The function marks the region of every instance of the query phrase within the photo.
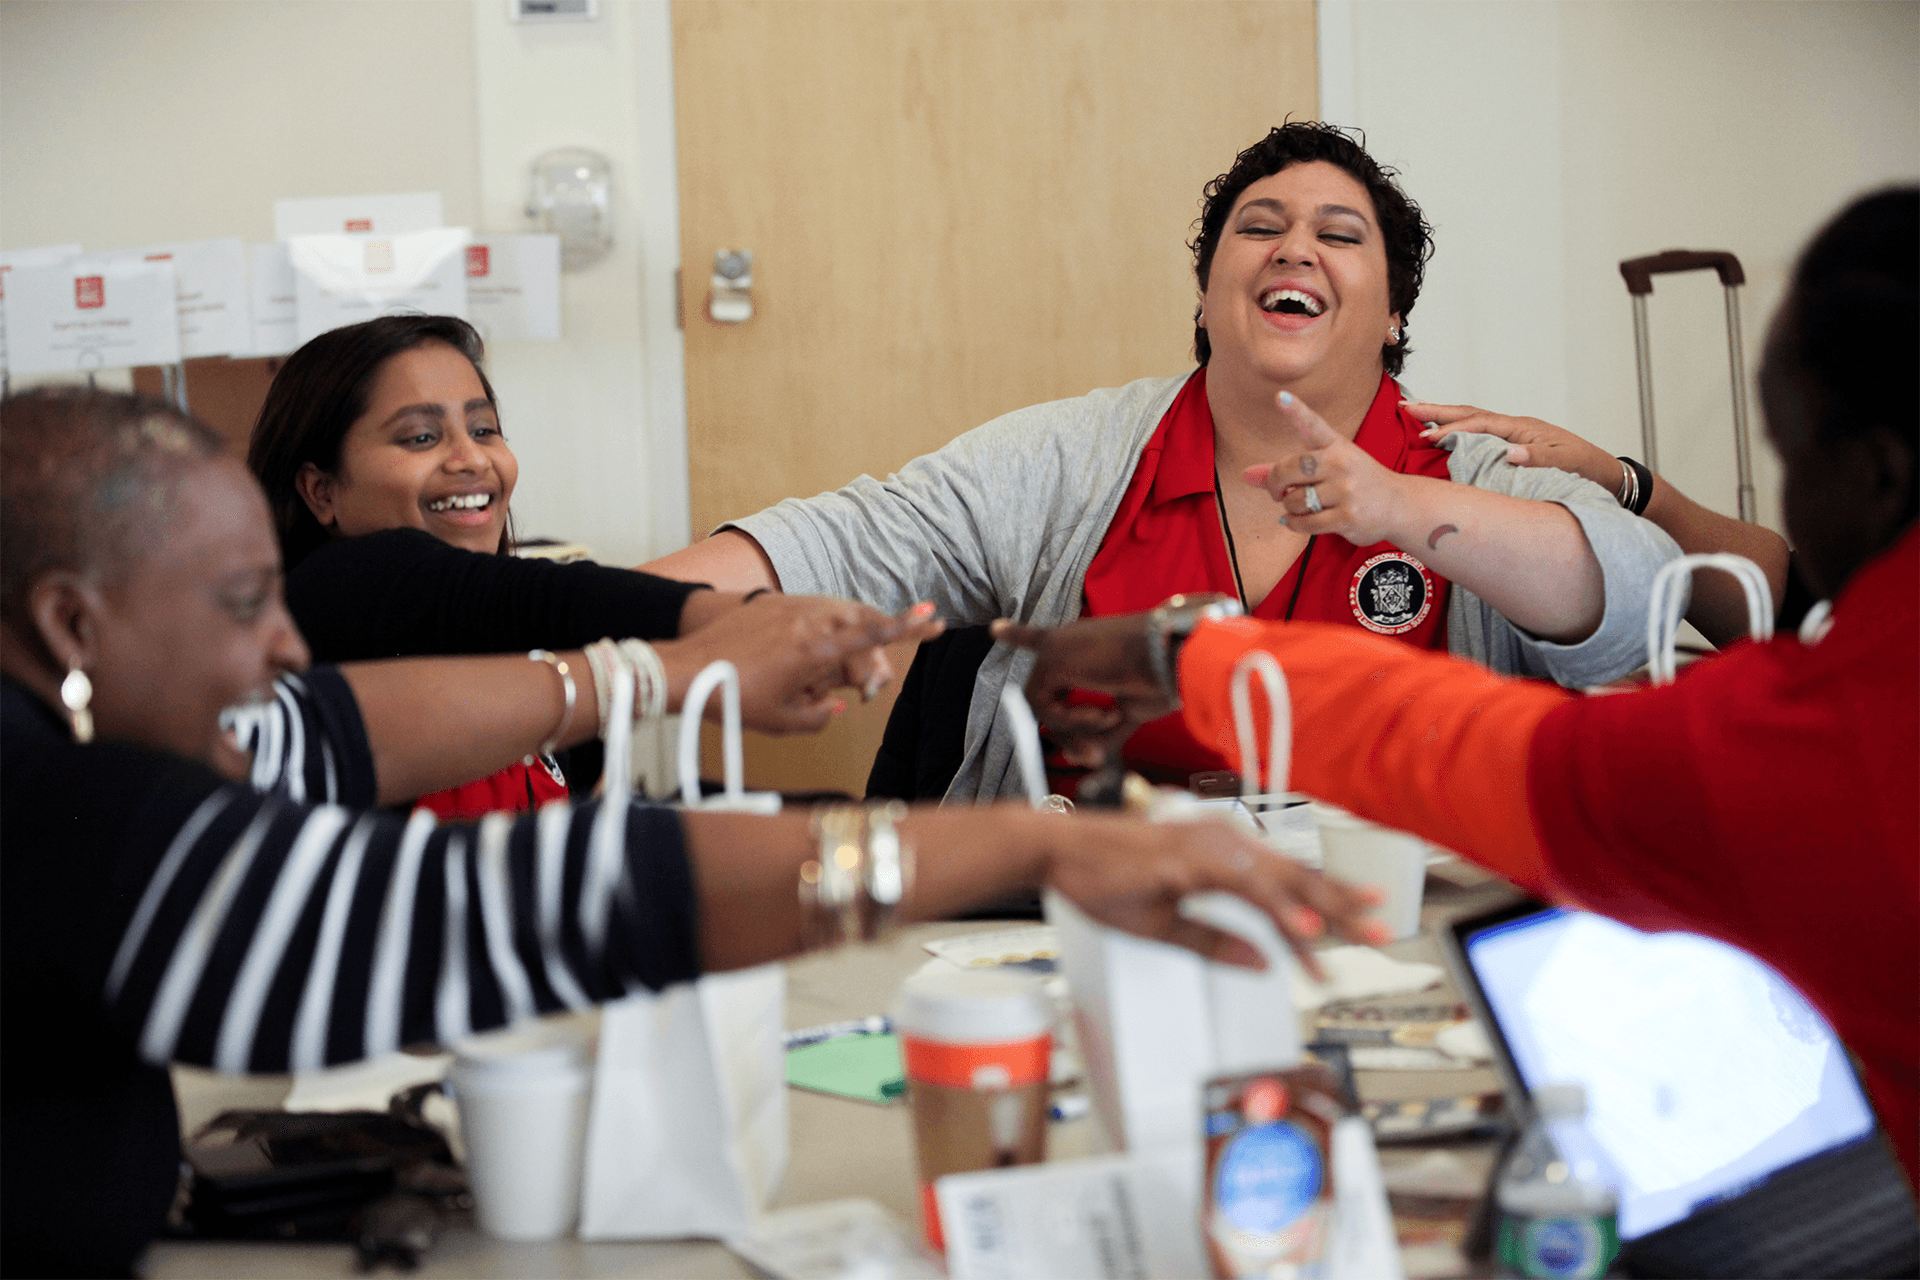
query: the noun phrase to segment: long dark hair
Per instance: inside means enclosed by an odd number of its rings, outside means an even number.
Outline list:
[[[280,539],[284,563],[290,569],[329,540],[329,533],[315,518],[298,490],[297,477],[307,462],[332,475],[339,469],[341,444],[353,423],[366,412],[371,387],[380,369],[389,358],[429,342],[440,341],[458,350],[473,366],[490,403],[497,401],[482,366],[483,342],[472,326],[457,317],[409,314],[385,316],[323,333],[293,352],[276,375],[252,432],[247,461],[265,491]],[[505,554],[514,542],[510,511],[499,550]]]
[[[1190,243],[1201,293],[1207,289],[1212,259],[1227,219],[1238,197],[1252,184],[1297,163],[1324,161],[1338,166],[1362,185],[1372,200],[1383,237],[1388,271],[1389,309],[1400,315],[1400,338],[1382,348],[1385,372],[1398,376],[1410,351],[1407,318],[1417,299],[1432,250],[1431,230],[1417,205],[1399,188],[1396,170],[1379,165],[1365,150],[1364,134],[1357,138],[1337,126],[1317,121],[1292,121],[1272,129],[1266,137],[1239,153],[1231,169],[1208,183],[1203,193],[1201,217],[1195,222],[1195,239]],[[1209,363],[1211,351],[1209,338],[1196,313],[1194,355],[1200,365]]]

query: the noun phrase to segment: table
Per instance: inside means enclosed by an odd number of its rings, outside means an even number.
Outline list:
[[[906,1110],[789,1089],[791,1161],[773,1207],[781,1208],[852,1196],[867,1196],[912,1222],[917,1208],[917,1176]],[[423,1277],[633,1277],[678,1280],[750,1280],[760,1274],[713,1241],[516,1243],[494,1240],[468,1225],[447,1229],[414,1274]],[[865,1015],[886,1008],[902,980],[929,957],[920,944],[934,938],[982,932],[998,926],[980,922],[950,922],[912,927],[885,944],[820,953],[788,963],[787,1026],[795,1029]],[[353,1275],[352,1250],[343,1244],[158,1241],[149,1249],[143,1270],[154,1280],[183,1280],[188,1277],[308,1277]],[[1489,1070],[1413,1073],[1359,1072],[1361,1097],[1369,1100],[1479,1092],[1497,1087]],[[1432,928],[1452,916],[1479,909],[1495,895],[1511,892],[1497,883],[1450,892],[1438,881],[1430,883],[1421,934],[1383,949],[1397,959],[1440,961]],[[187,1077],[193,1086],[182,1088],[182,1111],[189,1124],[224,1105],[275,1105],[287,1092],[286,1081],[222,1081],[242,1096],[212,1099],[206,1077]],[[1052,1125],[1048,1153],[1059,1160],[1095,1154],[1107,1149],[1097,1121],[1084,1118]],[[1410,1273],[1429,1276],[1465,1274],[1454,1257],[1417,1250],[1409,1252]],[[1455,1148],[1474,1176],[1482,1179],[1493,1158],[1486,1148]],[[1424,1155],[1420,1149],[1382,1148],[1382,1166],[1388,1173]]]

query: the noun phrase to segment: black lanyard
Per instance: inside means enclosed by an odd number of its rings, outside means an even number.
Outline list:
[[[1224,497],[1216,465],[1214,472],[1214,490],[1221,526],[1224,533],[1237,592],[1243,606],[1250,615],[1253,608],[1248,599],[1237,558],[1237,550],[1224,502]],[[1303,585],[1310,558],[1317,540],[1317,535],[1311,535],[1296,566],[1297,572],[1296,583],[1283,615],[1283,621],[1291,620]]]

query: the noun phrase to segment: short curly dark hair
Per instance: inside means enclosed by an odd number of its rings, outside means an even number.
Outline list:
[[[1379,165],[1365,150],[1365,136],[1319,121],[1288,121],[1239,154],[1230,170],[1209,182],[1203,192],[1201,216],[1194,225],[1196,238],[1189,244],[1201,293],[1207,288],[1212,260],[1229,214],[1245,188],[1298,162],[1325,161],[1340,167],[1364,187],[1371,198],[1382,233],[1387,260],[1390,309],[1401,316],[1399,341],[1383,346],[1382,361],[1388,374],[1399,375],[1409,350],[1407,318],[1419,294],[1432,248],[1431,230],[1417,205],[1399,188],[1397,170]],[[1203,367],[1211,358],[1210,342],[1196,309],[1194,355]]]

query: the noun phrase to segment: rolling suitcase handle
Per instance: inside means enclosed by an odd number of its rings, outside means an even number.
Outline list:
[[[1750,523],[1756,520],[1747,419],[1747,395],[1737,289],[1745,282],[1741,264],[1733,252],[1712,250],[1670,250],[1659,254],[1622,261],[1619,267],[1632,299],[1643,445],[1647,468],[1658,472],[1649,343],[1645,299],[1653,290],[1653,275],[1713,269],[1724,285],[1733,404],[1738,484],[1737,498],[1739,518]]]

